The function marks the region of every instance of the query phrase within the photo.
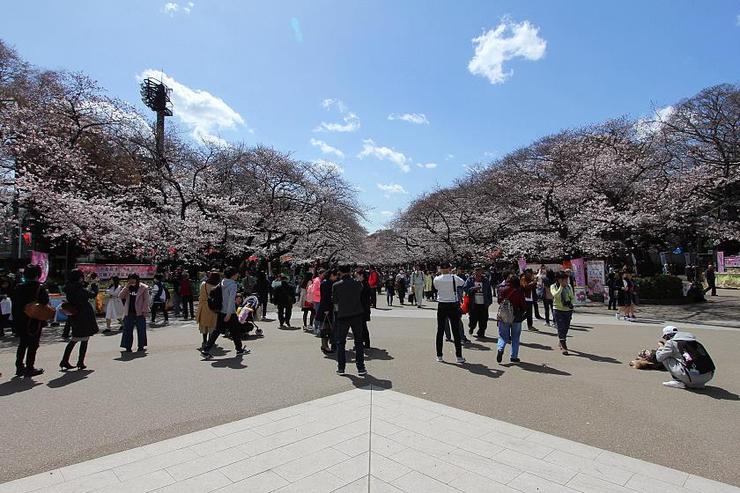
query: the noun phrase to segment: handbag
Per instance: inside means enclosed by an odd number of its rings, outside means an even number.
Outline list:
[[[40,283],[35,294],[36,300],[28,303],[24,307],[24,313],[31,319],[41,321],[49,321],[54,319],[56,314],[56,310],[47,304],[43,304],[38,301],[38,297],[41,287]]]
[[[68,316],[76,316],[79,312],[78,308],[76,306],[69,302],[66,301],[61,304],[59,308],[61,312]]]
[[[461,311],[463,314],[467,314],[469,312],[470,308],[470,296],[466,293],[463,298],[463,301],[460,307]]]

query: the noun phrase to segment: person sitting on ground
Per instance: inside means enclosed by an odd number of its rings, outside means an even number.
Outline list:
[[[689,388],[701,389],[712,379],[716,368],[710,356],[702,344],[697,340],[693,334],[686,332],[680,332],[675,326],[665,326],[662,332],[662,338],[659,342],[660,347],[656,350],[656,360],[664,365],[666,369],[670,372],[673,379],[662,384],[668,387],[684,389]]]

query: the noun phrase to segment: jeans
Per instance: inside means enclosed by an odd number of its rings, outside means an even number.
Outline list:
[[[339,370],[344,370],[346,363],[346,354],[345,350],[347,335],[351,327],[353,333],[356,364],[358,371],[364,370],[363,325],[364,319],[364,315],[358,315],[353,317],[336,319],[336,336],[335,340],[337,355],[337,364]]]
[[[231,314],[231,318],[227,323],[225,320],[225,314],[219,312],[217,315],[217,322],[216,327],[210,334],[204,348],[204,352],[210,352],[219,336],[220,335],[228,331],[231,337],[237,351],[241,351],[243,347],[241,339],[241,332],[236,314]]]
[[[280,326],[285,325],[283,324],[290,326],[290,321],[292,313],[292,304],[277,304],[278,319]]]
[[[135,326],[137,335],[138,348],[143,348],[147,346],[146,323],[146,318],[143,316],[138,316],[126,315],[123,320],[122,336],[120,346],[121,347],[129,351],[132,349],[133,343],[133,332]]]
[[[315,302],[313,303],[314,307],[314,331],[318,334],[321,329],[323,320],[320,320],[319,313],[319,308],[320,304],[319,302]]]
[[[192,295],[181,295],[182,310],[182,314],[184,319],[190,318],[195,318],[194,309],[194,301]],[[189,307],[189,312],[187,311]]]
[[[35,364],[36,354],[40,344],[41,331],[40,322],[31,320],[30,323],[31,330],[23,327],[17,327],[17,333],[19,336],[19,342],[16,357],[16,369],[24,368],[24,358],[25,360],[25,369],[33,369]]]
[[[461,315],[458,303],[451,303],[439,302],[437,309],[437,323],[436,346],[437,357],[442,357],[443,340],[443,336],[445,329],[446,322],[449,321],[454,342],[456,355],[458,357],[462,357],[462,345],[461,341],[463,328],[462,327]]]
[[[181,310],[181,298],[179,294],[179,293],[173,291],[172,295],[173,309],[173,316],[178,317],[180,316]]]
[[[553,319],[554,317],[553,299],[543,299],[543,302],[545,314],[545,319],[547,324],[551,323],[550,322],[550,313],[553,312]]]
[[[478,337],[484,337],[487,327],[488,317],[489,319],[488,305],[482,304],[470,303],[469,322],[468,326],[471,331],[478,327],[477,334]]]
[[[513,322],[509,324],[499,321],[498,324],[499,336],[497,345],[498,351],[503,351],[507,343],[511,343],[511,358],[518,358],[518,356],[522,326],[521,322]]]
[[[158,311],[162,312],[165,322],[168,322],[168,315],[165,304],[164,302],[155,302],[152,304],[151,315],[151,322],[153,325],[156,321],[156,316]]]
[[[562,311],[555,309],[554,312],[554,317],[559,340],[564,343],[566,341],[567,335],[569,330],[572,317],[572,311]]]

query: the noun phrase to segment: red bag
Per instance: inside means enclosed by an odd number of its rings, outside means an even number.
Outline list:
[[[462,302],[460,307],[461,311],[463,314],[467,314],[469,312],[470,306],[470,299],[469,295],[465,294],[463,298],[463,302]]]

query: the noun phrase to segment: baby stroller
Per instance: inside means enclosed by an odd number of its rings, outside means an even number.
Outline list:
[[[245,298],[243,303],[237,310],[238,320],[242,329],[241,338],[245,339],[253,329],[255,334],[258,338],[263,336],[263,332],[256,323],[260,316],[260,311],[257,309],[261,306],[258,297],[254,295],[250,295]]]

